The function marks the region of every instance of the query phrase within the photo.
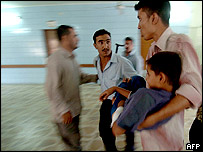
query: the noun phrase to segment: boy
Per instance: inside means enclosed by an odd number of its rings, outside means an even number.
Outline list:
[[[164,51],[156,54],[146,61],[147,65],[147,74],[146,78],[147,84],[150,89],[144,88],[139,89],[134,93],[130,95],[130,91],[117,87],[113,87],[107,90],[100,95],[100,100],[105,99],[109,95],[116,91],[128,98],[125,102],[124,108],[121,106],[118,108],[113,117],[117,117],[119,118],[115,121],[116,118],[113,118],[113,125],[112,129],[115,136],[122,134],[126,132],[133,132],[138,129],[138,125],[143,121],[148,114],[153,113],[158,110],[169,102],[171,98],[175,96],[175,91],[179,86],[179,80],[181,72],[181,59],[177,53],[173,52]],[[152,150],[179,150],[182,146],[182,138],[180,138],[181,130],[180,120],[179,117],[170,117],[166,119],[161,121],[149,128],[145,128],[142,132],[147,132],[149,139],[155,139],[160,142],[153,145],[150,144],[151,140],[141,140],[142,142],[143,150],[149,149]],[[149,133],[153,129],[159,130],[162,132],[153,132]],[[150,149],[144,145],[150,145]],[[167,123],[169,125],[163,125]],[[119,117],[117,116],[121,113]]]

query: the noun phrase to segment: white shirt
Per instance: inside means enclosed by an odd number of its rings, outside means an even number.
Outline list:
[[[112,53],[111,59],[108,62],[103,71],[102,73],[100,65],[100,59],[99,55],[94,59],[94,63],[97,70],[99,79],[101,84],[101,90],[102,92],[106,90],[111,87],[116,86],[117,86],[122,82],[123,78],[130,78],[131,76],[138,75],[133,67],[132,63],[127,59],[117,54]],[[115,95],[112,94],[112,95],[107,98],[109,99],[113,99],[111,98]]]

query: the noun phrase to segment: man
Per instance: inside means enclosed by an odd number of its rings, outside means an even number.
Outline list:
[[[135,5],[135,8],[138,12],[138,17],[139,21],[138,28],[141,32],[141,36],[146,40],[154,39],[154,41],[148,51],[147,60],[156,53],[163,51],[172,51],[177,52],[181,55],[182,61],[182,72],[180,78],[180,87],[176,91],[176,96],[164,107],[157,112],[147,117],[143,123],[137,128],[139,129],[146,128],[151,126],[160,121],[174,115],[175,118],[179,119],[181,130],[181,134],[182,142],[184,139],[184,109],[191,107],[193,108],[197,108],[201,105],[202,101],[202,81],[201,68],[198,57],[190,39],[186,35],[182,34],[177,34],[173,32],[169,26],[170,10],[170,5],[169,1],[159,1],[157,4],[152,1],[139,1],[139,3]],[[153,142],[149,145],[143,148],[149,151],[152,146],[156,146],[156,143],[161,141],[161,139],[155,138],[151,140],[150,135],[146,132],[142,130],[141,135],[142,141],[149,140]],[[180,151],[183,147],[183,142],[178,148]],[[153,134],[153,129],[150,133]],[[166,125],[172,121],[170,120]]]
[[[129,78],[132,76],[136,75],[136,72],[133,67],[131,62],[125,58],[119,55],[115,54],[112,53],[111,46],[111,34],[107,31],[105,29],[101,29],[101,30],[96,31],[93,36],[94,44],[93,42],[94,47],[98,50],[99,54],[95,59],[95,64],[98,74],[99,79],[101,84],[101,90],[102,92],[109,88],[113,86],[115,86],[122,82],[123,78]],[[114,95],[111,95],[107,100],[103,101],[103,102],[100,109],[100,120],[99,127],[100,135],[103,141],[106,150],[109,151],[117,151],[115,143],[115,137],[112,133],[112,129],[110,128],[111,120],[111,112],[112,104],[111,100]],[[126,140],[127,144],[125,148],[127,150],[133,151],[134,147],[134,133],[129,133],[131,134],[126,134]]]
[[[139,73],[137,74],[143,75],[143,66],[144,66],[143,62],[144,62],[142,57],[139,53],[134,50],[134,40],[130,37],[126,37],[125,40],[125,51],[123,52],[123,56],[130,60],[132,62],[134,69]]]
[[[78,42],[79,40],[75,31],[73,27],[65,25],[60,25],[57,30],[58,38],[60,42],[60,46],[59,49],[49,56],[48,61],[47,67],[46,88],[48,96],[51,106],[54,118],[59,130],[60,135],[61,135],[63,140],[67,147],[67,150],[72,151],[81,151],[80,141],[79,124],[79,117],[81,110],[81,104],[79,90],[79,85],[83,83],[92,82],[96,82],[98,77],[95,75],[88,75],[81,72],[78,64],[75,59],[73,52],[78,46]]]

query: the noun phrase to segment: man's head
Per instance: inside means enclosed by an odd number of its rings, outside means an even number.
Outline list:
[[[154,1],[146,0],[142,0],[144,1],[139,1],[139,3],[135,5],[135,10],[139,11],[138,12],[138,17],[139,21],[138,28],[139,29],[141,30],[141,34],[144,38],[145,40],[149,40],[153,38],[153,34],[160,28],[169,26],[170,12],[170,5],[169,1],[160,1],[156,3]]]
[[[94,44],[93,42],[94,47],[98,50],[100,56],[104,56],[103,57],[111,55],[111,34],[107,31],[105,29],[101,29],[101,30],[96,31],[93,36]]]
[[[161,87],[165,84],[171,85],[173,88],[173,90],[176,90],[179,86],[179,80],[181,72],[182,66],[180,55],[174,52],[164,51],[162,52],[156,53],[156,54],[146,61],[147,65],[147,73],[146,80],[150,88],[163,88]]]
[[[125,51],[126,53],[130,53],[133,49],[134,45],[133,47],[134,40],[130,37],[126,37],[125,40]]]
[[[66,25],[62,25],[57,28],[57,32],[58,38],[62,45],[66,48],[70,49],[70,51],[72,51],[78,47],[78,42],[79,40],[75,31],[73,27]]]

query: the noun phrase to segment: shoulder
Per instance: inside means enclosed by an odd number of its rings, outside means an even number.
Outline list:
[[[137,93],[143,96],[144,97],[149,97],[149,96],[153,98],[157,98],[155,97],[160,96],[160,97],[163,96],[161,97],[165,96],[169,96],[172,94],[168,92],[163,90],[159,90],[146,88],[141,88],[137,90]]]
[[[54,52],[48,57],[51,59],[55,58],[59,58],[63,55],[62,54],[61,50],[58,50]]]
[[[145,88],[139,88],[136,92],[130,95],[128,102],[132,101],[132,100],[136,102],[136,103],[139,102],[145,103],[147,100],[148,104],[149,102],[152,103],[150,102],[154,103],[155,101],[155,99],[152,93],[151,94],[151,89]]]
[[[60,58],[60,54],[59,51],[57,51],[53,52],[48,58],[48,61],[54,61],[59,58]]]
[[[150,91],[151,93],[151,89],[145,88],[140,88],[136,91],[136,95],[139,96],[145,97],[146,96],[151,96]],[[135,94],[134,93],[134,95],[135,95]]]
[[[114,61],[115,60],[117,60],[117,62],[124,63],[129,63],[129,60],[122,56],[118,54],[113,54]]]
[[[172,34],[171,34],[169,38],[169,42],[182,43],[192,43],[191,39],[189,38],[190,37],[185,34],[180,34],[174,33]]]
[[[52,64],[57,65],[61,64],[64,60],[65,59],[62,52],[59,50],[57,51],[56,51],[49,56],[48,59],[48,64]]]

